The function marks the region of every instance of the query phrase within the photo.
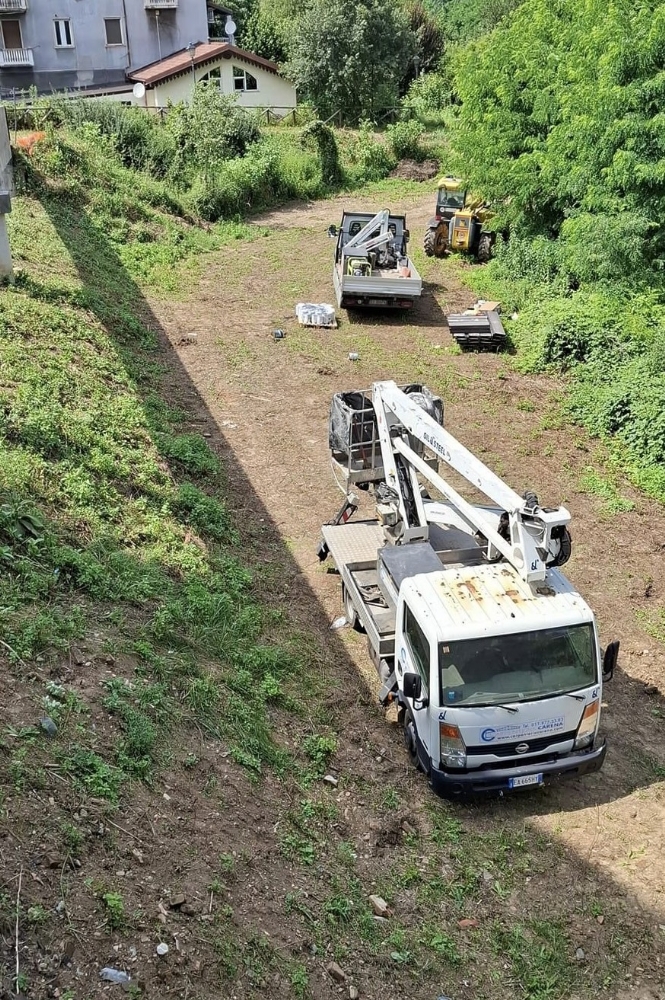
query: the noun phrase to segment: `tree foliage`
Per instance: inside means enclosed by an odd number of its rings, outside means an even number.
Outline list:
[[[635,4],[630,0],[616,0],[610,7],[602,0],[528,0],[494,32],[464,49],[457,61],[455,77],[462,103],[454,138],[465,173],[473,188],[503,206],[502,213],[514,226],[558,235],[565,221],[567,243],[590,246],[602,256],[601,240],[615,263],[597,263],[597,277],[624,269],[627,262],[618,258],[616,242],[628,249],[637,269],[646,259],[659,266],[665,247],[662,221],[665,208],[665,117],[662,112],[665,89],[665,8],[656,0]]]
[[[619,439],[626,470],[639,485],[665,501],[665,47],[665,6],[657,0],[526,0],[494,29],[457,52],[454,70],[456,90],[461,102],[452,134],[459,168],[475,191],[493,201],[512,231],[508,243],[498,242],[495,260],[484,269],[482,294],[503,299],[507,312],[518,311],[510,330],[522,368],[554,366],[571,370],[569,412],[595,434]]]
[[[439,19],[432,14],[421,0],[411,0],[406,7],[410,29],[415,38],[418,61],[418,68],[420,72],[428,72],[435,69],[443,54],[444,48],[444,34],[442,25]]]
[[[166,120],[166,130],[174,137],[177,151],[175,161],[185,167],[193,167],[206,179],[210,178],[224,160],[243,155],[249,146],[260,138],[260,130],[256,120],[239,107],[233,97],[222,94],[217,86],[204,84],[197,85],[192,103],[188,105],[180,104],[172,109]],[[177,169],[172,172],[177,176]]]
[[[389,0],[314,0],[298,21],[295,31],[288,71],[301,92],[311,99],[324,120],[339,111],[347,122],[356,123],[365,117],[373,117],[381,111],[396,106],[407,67],[415,52],[415,38],[409,28],[406,12]]]
[[[463,43],[487,33],[494,29],[500,21],[518,7],[524,0],[445,0],[440,5],[440,9],[446,38],[453,43]]]

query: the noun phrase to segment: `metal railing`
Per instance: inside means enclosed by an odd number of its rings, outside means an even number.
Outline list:
[[[24,48],[6,48],[0,50],[0,67],[8,68],[22,66],[34,66],[33,50]]]
[[[0,0],[0,14],[7,12],[16,13],[21,12],[25,12],[27,8],[27,0]]]

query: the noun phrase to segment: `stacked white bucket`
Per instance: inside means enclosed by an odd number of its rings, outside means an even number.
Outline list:
[[[335,310],[333,306],[323,303],[298,303],[295,309],[296,315],[300,324],[305,326],[322,327],[332,327],[335,323]]]

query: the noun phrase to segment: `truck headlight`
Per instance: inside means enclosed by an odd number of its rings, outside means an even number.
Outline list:
[[[462,768],[466,767],[466,748],[458,727],[441,721],[440,726],[440,758],[442,763],[451,768]]]
[[[587,705],[585,709],[579,725],[574,745],[575,749],[583,748],[591,744],[593,741],[598,722],[599,702],[596,700]]]

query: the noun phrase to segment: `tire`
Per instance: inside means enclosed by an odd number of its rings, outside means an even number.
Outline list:
[[[480,235],[476,257],[480,263],[486,263],[490,260],[492,253],[492,238],[490,234],[484,233]]]
[[[403,729],[404,741],[406,749],[412,764],[418,771],[424,773],[424,769],[418,755],[416,742],[417,738],[414,718],[410,708],[406,708],[403,717]]]
[[[425,235],[423,245],[426,256],[440,258],[444,257],[448,249],[448,240],[446,236],[446,226],[442,224],[433,229],[428,229]]]

